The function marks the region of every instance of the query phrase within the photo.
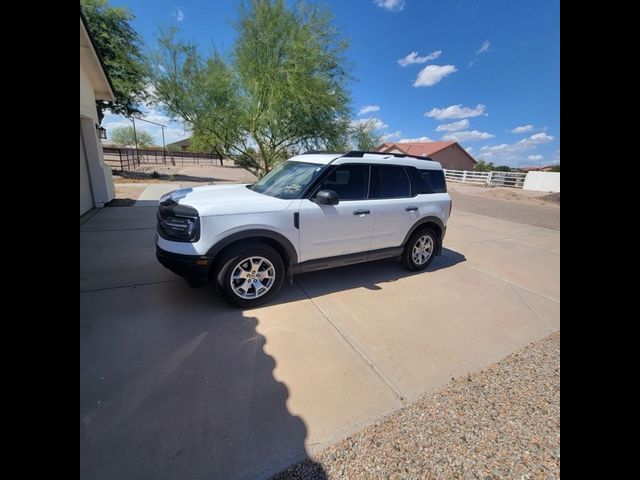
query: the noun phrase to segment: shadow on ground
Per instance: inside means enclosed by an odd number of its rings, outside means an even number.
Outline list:
[[[81,479],[211,479],[266,478],[293,463],[307,458],[305,447],[307,432],[304,422],[287,411],[288,388],[274,378],[275,359],[264,352],[265,338],[256,332],[257,318],[219,304],[220,300],[211,296],[200,298],[198,292],[173,283],[159,297],[157,290],[149,288],[123,289],[122,296],[135,295],[136,303],[111,301],[114,295],[100,297],[103,292],[84,294],[81,299],[81,420],[80,425]],[[323,466],[314,467],[318,479],[325,479]],[[92,296],[92,309],[86,309],[88,296]],[[188,310],[181,307],[183,302],[189,303]]]
[[[289,388],[274,377],[275,359],[265,352],[266,338],[257,331],[258,315],[233,308],[224,303],[213,283],[202,289],[191,289],[182,281],[169,280],[163,283],[99,289],[82,293],[80,301],[80,470],[82,479],[227,479],[268,478],[305,459],[305,478],[326,479],[324,467],[309,459],[305,446],[307,427],[301,418],[290,413],[287,407]],[[387,260],[296,276],[298,288],[287,284],[272,304],[283,304],[307,299],[304,286],[311,285],[315,296],[360,287],[377,290],[384,283],[449,267],[465,260],[464,256],[446,248],[425,272],[411,272],[403,269],[399,262]],[[294,468],[277,478],[301,478]]]
[[[435,258],[427,269],[423,271],[410,271],[404,268],[397,259],[388,259],[336,268],[298,275],[293,278],[295,282],[301,289],[293,299],[300,300],[309,296],[322,296],[336,292],[358,288],[365,288],[371,290],[381,290],[383,284],[418,275],[423,275],[453,266],[466,260],[464,255],[443,247],[442,255]],[[277,304],[290,300],[277,296],[270,304]],[[313,295],[309,295],[305,288],[308,284],[313,286]]]

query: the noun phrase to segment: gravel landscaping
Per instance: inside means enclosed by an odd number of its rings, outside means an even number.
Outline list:
[[[317,456],[289,468],[274,477],[278,480],[339,478],[360,479],[424,479],[554,479],[560,477],[560,336],[558,332],[511,355],[486,370],[450,381],[446,386],[337,444],[326,449]]]

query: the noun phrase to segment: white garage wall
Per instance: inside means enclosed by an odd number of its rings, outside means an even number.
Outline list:
[[[536,172],[532,171],[527,173],[524,183],[523,190],[532,190],[554,192],[560,192],[560,172]]]
[[[80,115],[81,133],[83,137],[91,191],[95,207],[101,207],[115,197],[114,185],[110,168],[104,163],[102,148],[96,132],[97,115],[94,92],[89,76],[81,63],[80,68]],[[88,185],[81,182],[81,198],[88,193],[82,190]],[[81,211],[83,203],[81,199]]]

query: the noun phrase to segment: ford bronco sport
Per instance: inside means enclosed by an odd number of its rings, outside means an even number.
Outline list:
[[[428,158],[396,154],[354,151],[345,154],[309,152],[295,156],[280,164],[252,185],[215,185],[175,190],[161,197],[157,217],[156,251],[158,260],[167,268],[186,279],[191,286],[199,286],[210,280],[216,281],[225,299],[236,307],[251,307],[267,302],[278,293],[286,277],[299,273],[398,256],[409,270],[424,270],[440,252],[452,204],[441,165]]]

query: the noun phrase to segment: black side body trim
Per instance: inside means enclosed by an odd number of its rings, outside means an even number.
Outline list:
[[[294,212],[294,226],[297,230],[298,229],[300,228],[300,224],[299,221],[300,216],[299,212]]]
[[[297,263],[298,259],[296,251],[292,243],[284,236],[274,231],[263,229],[249,229],[228,236],[223,239],[211,247],[207,252],[206,256],[213,258],[227,246],[240,240],[255,239],[255,237],[265,237],[273,240],[279,243],[287,253],[289,266]],[[286,264],[287,259],[284,259]]]
[[[387,258],[393,258],[401,255],[403,251],[403,247],[393,247],[366,252],[361,252],[357,253],[311,260],[295,265],[291,268],[291,274],[296,274],[309,272],[365,262]]]

